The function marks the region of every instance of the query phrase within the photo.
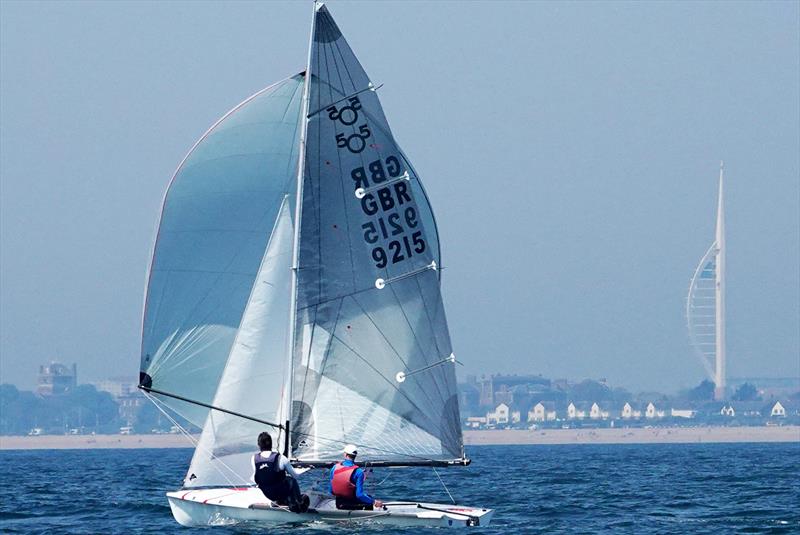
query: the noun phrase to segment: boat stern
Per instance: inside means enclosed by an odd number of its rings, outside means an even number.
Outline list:
[[[185,493],[181,492],[168,492],[166,494],[171,511],[174,518],[180,525],[187,527],[191,527],[199,525],[194,519],[192,507],[192,502],[188,502],[182,499],[180,495]]]

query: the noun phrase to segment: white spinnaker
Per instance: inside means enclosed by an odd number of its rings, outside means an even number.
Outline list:
[[[293,196],[298,156],[297,132],[300,121],[300,105],[304,76],[300,74],[266,88],[243,102],[222,118],[202,137],[180,165],[165,195],[149,276],[143,318],[140,369],[140,385],[153,391],[153,397],[200,428],[204,425],[209,410],[201,404],[210,404],[213,400],[284,197]],[[180,402],[179,396],[199,403]]]
[[[287,195],[282,204],[279,214],[243,316],[240,326],[213,402],[214,406],[247,415],[281,425],[287,418],[284,387],[288,364],[286,356],[293,234],[290,203]],[[256,449],[256,437],[262,431],[270,432],[277,447],[284,439],[277,429],[249,420],[211,409],[184,483],[186,487],[248,484],[252,475],[250,458]]]

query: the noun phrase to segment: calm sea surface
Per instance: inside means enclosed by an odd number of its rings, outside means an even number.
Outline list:
[[[609,532],[670,533],[800,533],[800,443],[786,444],[551,446],[489,446],[468,448],[473,464],[469,468],[438,470],[458,503],[497,508],[491,527],[470,530],[475,533],[605,533]],[[164,493],[179,486],[192,450],[122,450],[0,451],[0,533],[190,533],[173,521]],[[448,497],[431,469],[378,470],[368,479],[371,492],[378,497],[419,498],[447,503]],[[346,532],[414,533],[420,530],[360,526],[334,528],[317,525],[269,529],[270,533]],[[193,530],[217,534],[252,533],[227,526]]]

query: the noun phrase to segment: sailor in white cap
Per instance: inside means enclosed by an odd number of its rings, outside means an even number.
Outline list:
[[[330,491],[336,498],[336,505],[338,509],[359,509],[370,510],[383,507],[383,503],[365,493],[363,488],[365,476],[364,470],[355,464],[355,460],[358,453],[356,446],[348,443],[343,450],[344,459],[332,467],[330,473]]]

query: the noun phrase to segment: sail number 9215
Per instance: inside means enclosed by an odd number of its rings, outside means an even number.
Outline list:
[[[414,231],[409,238],[405,233],[404,223],[407,228],[413,229],[419,226],[416,209],[412,206],[408,206],[403,210],[402,219],[400,213],[394,212],[390,213],[385,217],[379,217],[374,220],[368,221],[361,225],[365,242],[369,244],[376,244],[380,239],[390,240],[386,248],[379,246],[372,247],[371,256],[377,268],[385,268],[391,260],[392,265],[418,254],[422,254],[426,249],[426,244],[421,230]]]
[[[417,254],[421,254],[425,251],[426,247],[425,241],[422,237],[422,231],[415,231],[410,238],[406,235],[402,236],[402,240],[393,240],[388,243],[388,251],[379,245],[373,248],[371,254],[377,268],[385,268],[391,259],[392,264],[398,263]]]

